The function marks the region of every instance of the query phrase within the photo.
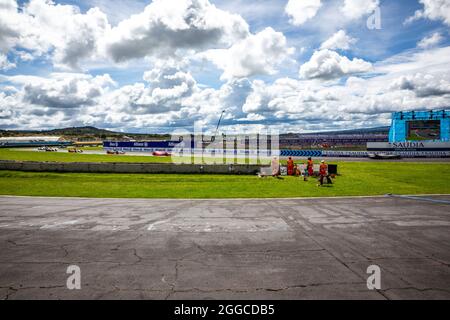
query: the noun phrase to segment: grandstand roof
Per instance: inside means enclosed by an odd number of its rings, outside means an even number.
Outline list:
[[[15,141],[21,141],[25,142],[28,141],[59,141],[61,137],[59,136],[22,136],[20,137],[0,137],[0,141],[2,142]]]

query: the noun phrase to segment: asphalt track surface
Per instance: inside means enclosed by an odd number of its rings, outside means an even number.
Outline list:
[[[313,159],[316,161],[324,159],[328,162],[444,162],[450,162],[450,158],[412,158],[390,159],[380,159],[376,160],[365,157],[325,157],[317,158],[317,157]],[[111,155],[112,157],[131,156],[152,156],[152,153],[134,152],[127,152],[123,155]],[[107,153],[103,150],[84,150],[83,154],[105,155]],[[25,148],[23,149],[13,149],[16,151],[37,151],[37,149]],[[295,161],[307,160],[307,157],[292,157]],[[63,153],[68,153],[67,149],[60,149],[56,152]],[[290,157],[281,157],[282,160],[286,160]],[[270,161],[271,157],[268,157],[269,161]],[[44,150],[39,152],[45,152]]]
[[[0,299],[295,299],[450,299],[450,196],[410,197],[373,197],[318,199],[175,200],[107,199],[15,197],[0,197]],[[66,286],[68,265],[78,265],[81,271],[81,290],[69,290]],[[375,264],[381,269],[381,290],[367,289],[367,267]]]

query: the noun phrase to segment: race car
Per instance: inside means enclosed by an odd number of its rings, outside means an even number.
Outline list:
[[[69,148],[68,151],[70,153],[83,153],[83,150],[75,148]]]
[[[166,151],[155,151],[151,154],[154,156],[171,156],[171,154]]]
[[[397,154],[387,153],[371,153],[367,155],[370,159],[379,160],[400,159],[401,159],[401,156]]]
[[[117,150],[107,150],[107,154],[112,155],[124,155],[125,153],[125,152]]]

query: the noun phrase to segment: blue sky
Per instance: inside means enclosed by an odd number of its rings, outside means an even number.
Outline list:
[[[372,0],[286,0],[268,1],[221,0],[117,1],[98,0],[68,1],[32,0],[28,1],[0,0],[0,128],[21,129],[45,129],[57,127],[89,125],[117,130],[141,132],[170,132],[177,129],[191,130],[196,120],[209,129],[214,127],[221,110],[225,110],[224,131],[255,131],[267,126],[286,132],[302,132],[388,125],[391,112],[403,110],[442,109],[450,104],[450,87],[448,67],[450,48],[450,4],[446,0],[394,1]],[[369,29],[366,22],[379,11],[381,28]]]

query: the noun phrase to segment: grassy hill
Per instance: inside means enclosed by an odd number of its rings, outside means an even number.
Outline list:
[[[144,139],[155,140],[161,140],[170,138],[170,135],[162,134],[145,134],[129,133],[119,132],[88,126],[83,127],[75,127],[46,130],[0,130],[0,137],[10,137],[27,136],[31,135],[36,136],[62,136],[68,139],[77,140],[94,140],[117,139],[128,137],[133,139],[146,140]]]
[[[152,134],[128,133],[113,131],[105,129],[102,129],[90,126],[85,126],[83,127],[74,127],[57,129],[45,130],[0,130],[0,137],[11,137],[35,135],[38,136],[44,136],[53,135],[66,137],[69,139],[77,139],[75,138],[92,140],[99,139],[97,140],[114,139],[120,139],[126,137],[138,140],[162,140],[171,138],[169,134]],[[389,127],[379,127],[375,128],[357,129],[348,130],[308,133],[310,134],[331,134],[335,135],[340,134],[353,134],[376,133],[387,134],[389,131]],[[280,137],[284,138],[292,136],[297,136],[300,134],[292,133],[280,134]]]

